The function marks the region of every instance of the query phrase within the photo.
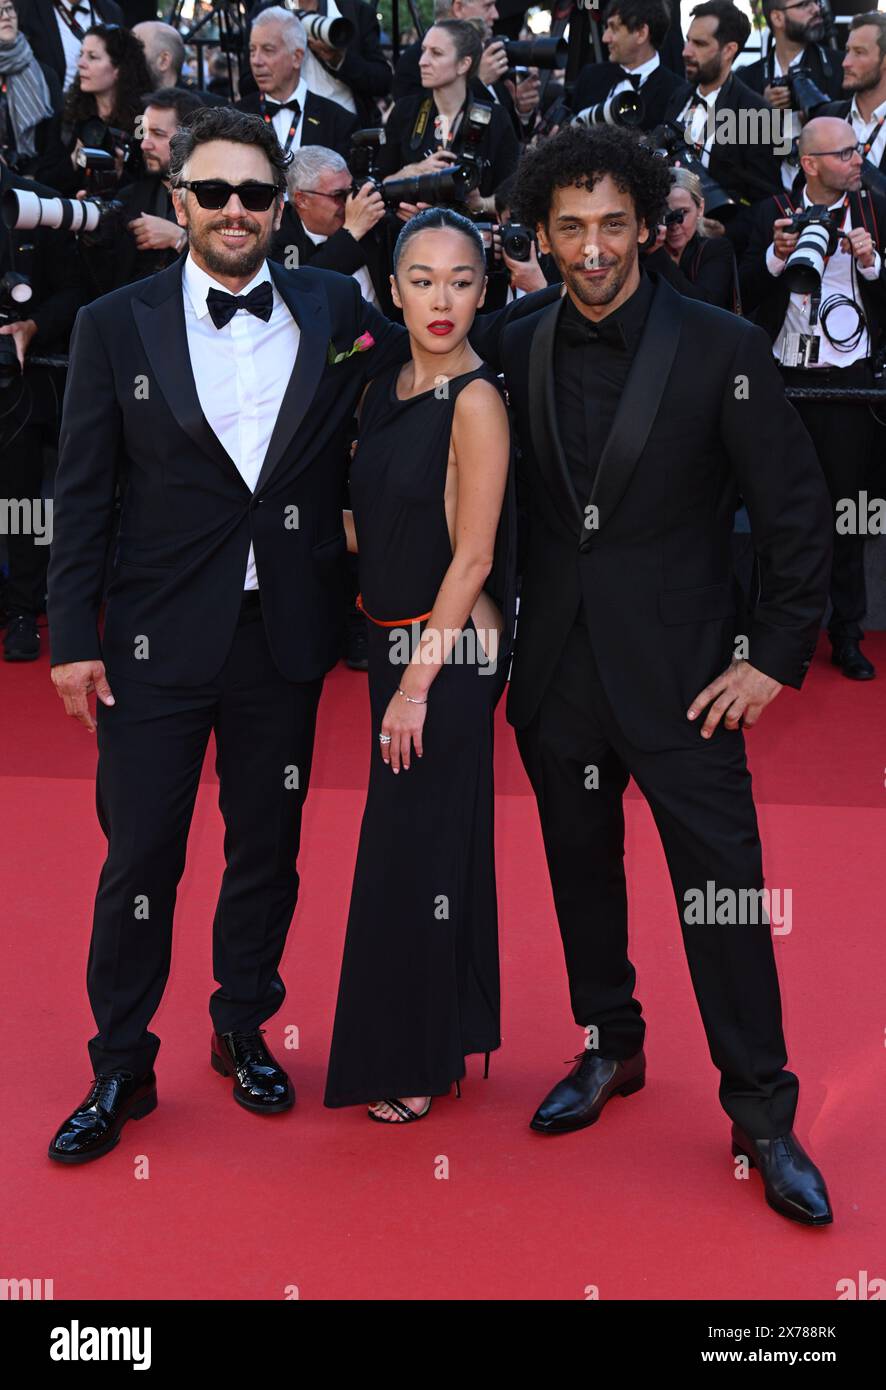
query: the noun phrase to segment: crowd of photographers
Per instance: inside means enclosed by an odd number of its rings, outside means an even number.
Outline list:
[[[445,203],[471,215],[483,229],[490,282],[484,312],[559,279],[554,265],[537,251],[533,231],[510,220],[510,202],[522,150],[572,122],[617,124],[668,160],[672,184],[667,214],[644,251],[645,264],[685,294],[753,318],[764,327],[818,452],[834,500],[836,540],[829,625],[834,662],[853,680],[876,674],[860,647],[865,610],[864,525],[839,525],[841,506],[876,485],[877,393],[882,380],[886,314],[886,14],[857,14],[840,44],[822,0],[761,0],[768,36],[760,61],[735,67],[751,35],[750,21],[730,0],[707,0],[694,8],[685,38],[667,0],[612,0],[594,20],[599,54],[567,86],[563,37],[536,38],[523,27],[524,10],[506,0],[437,0],[434,23],[391,64],[382,43],[376,11],[366,0],[307,0],[296,9],[258,0],[246,14],[240,64],[231,61],[232,44],[185,44],[178,25],[159,21],[150,0],[0,0],[0,476],[7,558],[5,658],[21,662],[38,658],[48,555],[47,534],[27,521],[21,499],[40,499],[57,440],[68,340],[79,305],[165,267],[187,250],[187,234],[175,220],[169,186],[169,140],[203,104],[232,103],[263,118],[289,153],[286,207],[271,255],[291,268],[307,262],[356,277],[365,297],[396,318],[389,282],[393,244],[403,223],[421,206]],[[363,622],[355,612],[349,629],[348,664],[365,665]]]

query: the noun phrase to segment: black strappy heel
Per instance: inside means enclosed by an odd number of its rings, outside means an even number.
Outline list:
[[[370,1108],[367,1112],[371,1119],[383,1124],[391,1124],[406,1123],[418,1120],[426,1116],[431,1107],[432,1097],[429,1096],[427,1104],[422,1112],[416,1112],[403,1102],[396,1098],[390,1098],[380,1103],[387,1105],[400,1117],[399,1121],[388,1120],[377,1114]]]

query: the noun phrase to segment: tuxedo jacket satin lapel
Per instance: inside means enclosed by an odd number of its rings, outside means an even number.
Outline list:
[[[133,301],[133,314],[155,378],[178,423],[196,444],[222,468],[245,484],[234,462],[207,421],[200,404],[188,348],[184,313],[182,277],[185,260],[184,256],[171,267],[146,281],[143,293]],[[256,485],[256,494],[268,481],[291,442],[307,410],[325,366],[329,331],[328,311],[320,298],[312,293],[295,289],[280,267],[268,261],[271,278],[301,330],[298,351]]]
[[[582,513],[565,456],[557,422],[554,373],[554,346],[556,334],[566,295],[544,310],[533,335],[528,364],[528,409],[533,446],[538,467],[570,531],[577,535],[582,522]]]

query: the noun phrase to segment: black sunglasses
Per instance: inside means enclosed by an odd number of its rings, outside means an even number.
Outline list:
[[[176,186],[193,192],[200,207],[207,210],[222,210],[233,195],[237,196],[245,210],[252,212],[264,212],[270,208],[275,198],[282,190],[275,184],[251,181],[236,185],[221,180],[180,180]]]

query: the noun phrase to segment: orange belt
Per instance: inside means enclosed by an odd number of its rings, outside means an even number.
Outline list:
[[[364,615],[368,620],[379,626],[387,628],[399,627],[422,621],[430,617],[430,611],[424,614],[398,620],[382,620],[372,617],[366,610],[362,601],[362,595],[358,593],[356,600],[356,606]]]

